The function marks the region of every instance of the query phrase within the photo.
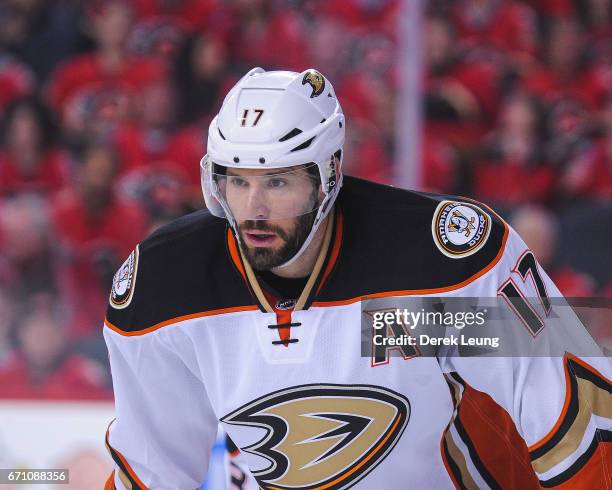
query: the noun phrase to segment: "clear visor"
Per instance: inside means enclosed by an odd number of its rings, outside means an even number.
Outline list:
[[[294,218],[311,213],[316,213],[324,198],[318,166],[314,163],[276,169],[250,169],[227,167],[209,162],[208,168],[212,194],[231,214],[236,221],[253,220],[274,220]]]

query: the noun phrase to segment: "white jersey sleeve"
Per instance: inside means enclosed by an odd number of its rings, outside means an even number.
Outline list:
[[[490,424],[490,430],[502,433],[504,421],[509,417],[526,444],[531,464],[542,488],[608,488],[612,471],[612,456],[602,443],[611,441],[612,421],[611,363],[601,352],[575,314],[565,303],[560,292],[542,269],[517,233],[511,229],[501,258],[496,266],[472,284],[462,294],[475,297],[499,297],[502,307],[507,307],[516,321],[506,326],[515,338],[517,347],[507,353],[508,357],[464,357],[449,354],[440,360],[456,409],[442,446],[459,461],[453,468],[459,473],[480,466],[470,460],[469,442],[463,437],[465,426],[472,424],[472,432],[478,432],[478,424]],[[467,475],[463,480],[488,483],[485,469],[476,476]],[[494,406],[498,406],[502,414],[494,414]],[[495,404],[488,404],[491,397]]]
[[[182,357],[178,357],[174,345],[169,345],[162,330],[136,336],[126,336],[114,331],[107,325],[104,329],[104,335],[108,348],[114,387],[116,418],[109,427],[107,435],[107,445],[115,464],[114,484],[117,489],[187,489],[192,490],[202,484],[206,477],[211,448],[217,434],[217,421],[207,400],[205,387],[192,371],[184,357],[186,349],[182,349]]]

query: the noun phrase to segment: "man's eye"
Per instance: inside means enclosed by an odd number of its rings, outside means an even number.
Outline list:
[[[271,178],[273,179],[269,179],[268,184],[269,187],[277,188],[282,187],[286,185],[286,181],[284,179],[278,178]]]
[[[246,187],[248,184],[248,182],[244,179],[237,177],[231,177],[230,179],[230,183],[235,186],[240,187]]]

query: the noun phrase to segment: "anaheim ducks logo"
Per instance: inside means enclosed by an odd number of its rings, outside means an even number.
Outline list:
[[[452,201],[443,201],[437,206],[432,223],[432,232],[434,240],[440,251],[450,258],[459,258],[468,256],[476,252],[486,243],[491,229],[491,217],[477,206],[469,203]]]
[[[262,489],[344,489],[353,485],[378,465],[397,443],[407,424],[410,414],[410,404],[404,396],[385,388],[365,385],[303,385],[276,392],[258,399],[221,418],[221,422],[267,430],[266,434],[257,442],[240,450],[264,458],[270,463],[267,467],[258,469],[250,468]]]
[[[325,80],[322,74],[315,70],[312,69],[307,71],[302,80],[302,85],[305,85],[307,82],[312,88],[312,92],[310,98],[318,96],[323,92],[325,85]]]
[[[115,274],[113,278],[113,282],[110,295],[110,305],[119,310],[125,308],[130,304],[135,286],[139,252],[138,246],[128,257]]]
[[[460,233],[465,235],[465,237],[469,237],[475,228],[474,223],[476,219],[475,217],[468,218],[462,214],[459,210],[455,209],[452,213],[450,218],[450,222],[447,227],[449,232],[455,232]]]

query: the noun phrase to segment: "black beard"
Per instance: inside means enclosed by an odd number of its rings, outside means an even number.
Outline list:
[[[244,235],[245,230],[251,230],[268,231],[272,233],[276,233],[285,243],[279,250],[273,250],[263,247],[252,247],[243,246],[242,249],[253,269],[260,271],[266,271],[276,267],[280,266],[288,261],[300,250],[312,228],[317,212],[316,208],[315,210],[297,217],[294,232],[290,235],[282,229],[268,223],[264,220],[247,220],[238,227],[238,232],[241,238],[241,242],[245,244]]]

